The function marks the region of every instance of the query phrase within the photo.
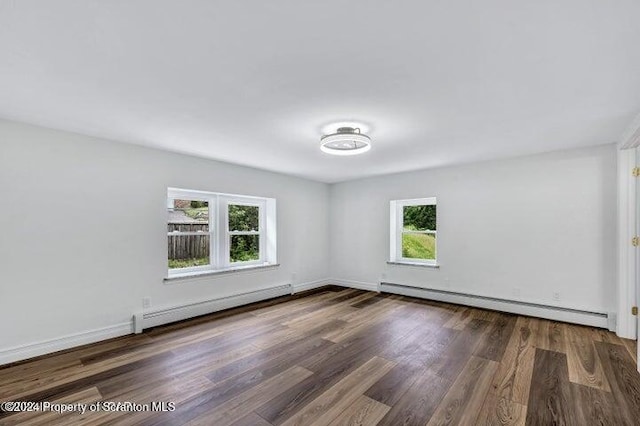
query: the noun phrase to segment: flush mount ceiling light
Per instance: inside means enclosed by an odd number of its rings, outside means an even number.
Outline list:
[[[321,137],[321,150],[326,153],[334,155],[339,155],[343,156],[360,154],[369,151],[371,147],[371,139],[366,135],[361,133],[359,128],[349,127],[339,127],[335,133],[327,135]]]

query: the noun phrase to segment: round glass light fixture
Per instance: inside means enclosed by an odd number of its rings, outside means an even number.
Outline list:
[[[343,156],[360,154],[369,151],[371,147],[371,139],[366,135],[361,133],[359,128],[349,127],[339,127],[335,133],[327,135],[321,137],[321,150],[326,153],[334,155],[339,155]]]

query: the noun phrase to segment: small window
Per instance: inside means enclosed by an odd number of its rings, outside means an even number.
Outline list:
[[[390,212],[390,231],[391,236],[390,245],[390,261],[394,262],[415,264],[436,265],[437,255],[437,210],[436,197],[416,199],[391,201]]]
[[[168,220],[168,268],[169,276],[186,275],[258,265],[276,264],[275,223],[275,199],[204,192],[170,188],[168,192],[167,204]]]

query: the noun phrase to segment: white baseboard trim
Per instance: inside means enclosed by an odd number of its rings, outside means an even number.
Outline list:
[[[6,349],[0,349],[0,365],[2,365],[35,357],[79,346],[133,333],[132,322],[123,323],[101,328],[73,334],[54,339],[18,346]]]
[[[146,312],[134,313],[134,332],[139,333],[145,329],[179,321],[227,309],[286,295],[292,294],[292,284],[284,284],[276,286],[239,294],[203,301]]]
[[[298,293],[325,286],[333,284],[332,280],[327,279],[318,280],[304,283],[297,284],[293,284],[292,294]]]
[[[296,293],[328,285],[336,285],[344,287],[377,292],[381,291],[409,296],[489,309],[603,328],[612,327],[606,313],[583,311],[574,309],[546,306],[439,290],[433,290],[387,283],[372,283],[341,279],[324,279],[295,285],[287,284],[247,293],[150,312],[137,314],[138,326],[142,329],[190,318],[275,297]],[[69,335],[58,338],[0,350],[0,365],[23,360],[75,347],[129,334],[134,333],[134,325],[131,321],[110,326]]]
[[[283,285],[227,297],[179,306],[152,312],[136,313],[133,321],[65,336],[58,338],[19,346],[6,349],[0,349],[0,365],[11,363],[71,348],[133,333],[142,331],[142,329],[165,324],[259,301],[281,296],[292,294],[292,288],[290,284]],[[321,282],[305,283],[309,286],[315,285],[317,286],[326,285],[326,280]]]
[[[615,312],[608,312],[608,330],[612,332],[616,333],[617,329],[617,313]]]
[[[339,286],[357,289],[376,292],[380,292],[379,283],[373,283],[357,281],[341,279],[331,279],[327,281],[331,284],[337,285]]]
[[[429,289],[393,283],[381,283],[380,288],[382,292],[390,293],[432,300],[505,312],[566,322],[608,329],[610,325],[607,313],[594,311],[587,311],[570,308],[566,308],[497,298],[435,289]]]

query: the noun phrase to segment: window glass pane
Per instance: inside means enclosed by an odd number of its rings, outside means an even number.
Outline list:
[[[242,262],[246,261],[259,260],[259,235],[232,235],[230,243],[230,262]]]
[[[404,230],[419,230],[417,231],[431,230],[436,231],[436,205],[418,205],[414,206],[404,206],[403,211],[403,224]]]
[[[228,209],[229,217],[229,231],[259,231],[259,206],[251,206],[230,204]]]
[[[402,257],[414,259],[436,259],[436,235],[432,234],[425,234],[403,233],[402,238]]]
[[[184,232],[209,232],[209,206],[207,201],[170,199],[168,210],[168,232],[173,232],[177,231]]]
[[[196,266],[209,265],[209,257],[210,237],[207,233],[206,235],[168,235],[168,261],[169,269],[183,268]]]

